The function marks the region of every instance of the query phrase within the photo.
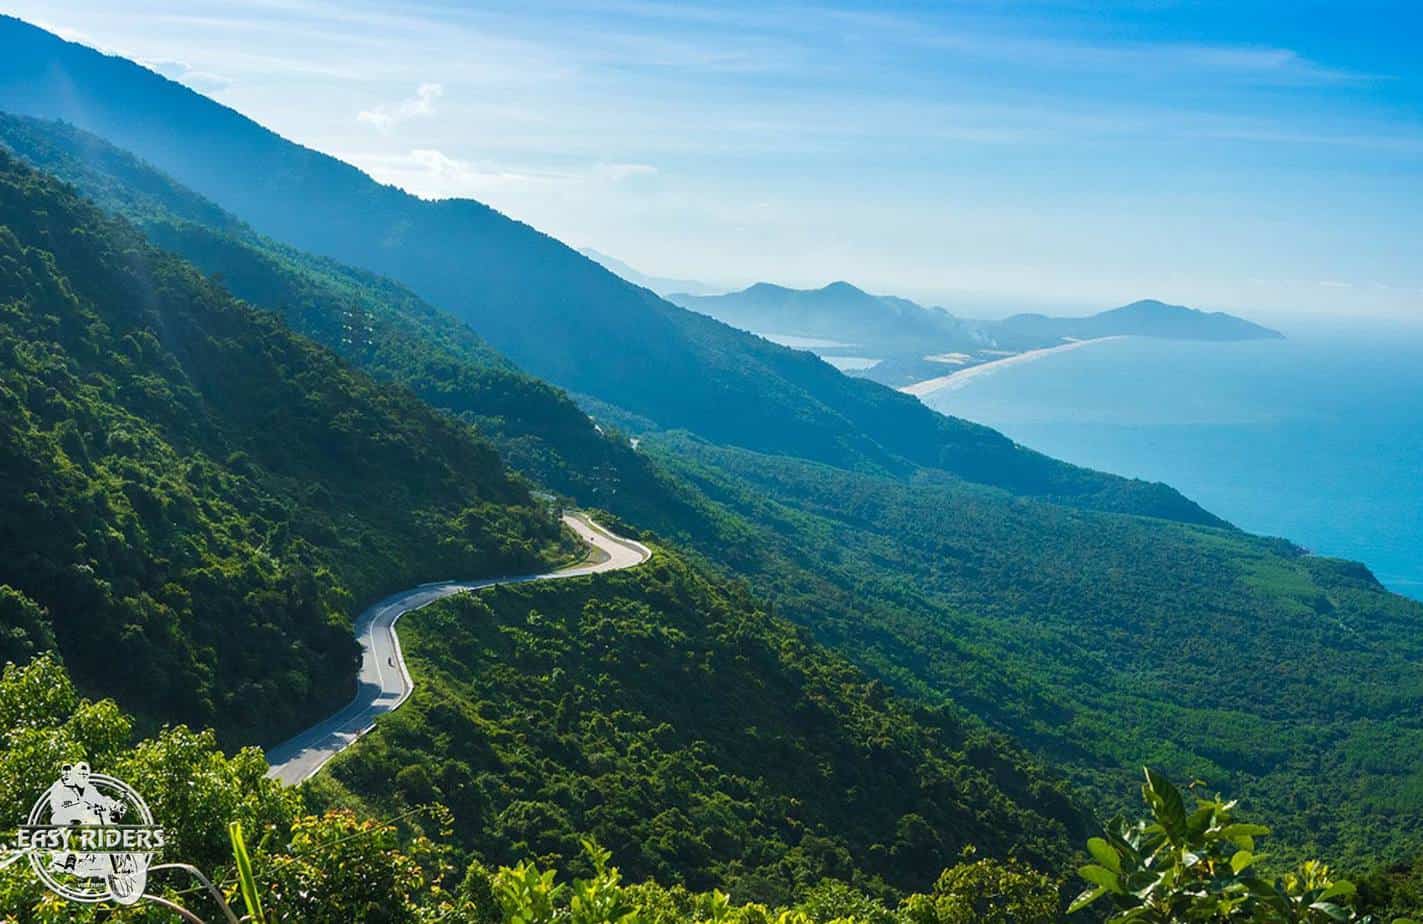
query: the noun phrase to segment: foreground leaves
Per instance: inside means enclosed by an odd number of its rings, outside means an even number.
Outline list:
[[[1367,921],[1352,910],[1356,889],[1349,880],[1333,880],[1326,865],[1308,860],[1289,872],[1269,879],[1258,871],[1255,839],[1270,834],[1266,826],[1236,820],[1236,801],[1198,798],[1195,808],[1188,812],[1180,791],[1162,775],[1147,768],[1142,793],[1151,815],[1133,823],[1118,817],[1107,823],[1103,837],[1089,839],[1087,847],[1095,862],[1079,868],[1079,875],[1090,884],[1067,908],[1070,915],[1105,898],[1115,909],[1106,920],[1111,924],[1242,921],[1254,924],[1293,924],[1305,922]],[[1404,918],[1394,924],[1411,924]]]

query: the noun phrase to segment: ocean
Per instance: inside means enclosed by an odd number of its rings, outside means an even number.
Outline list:
[[[1392,590],[1423,600],[1423,329],[1371,324],[1341,329],[1305,324],[1285,329],[1287,340],[1218,344],[1127,338],[1100,342],[986,372],[955,388],[926,396],[925,402],[936,409],[993,426],[1024,445],[1091,468],[1168,483],[1211,511],[1250,532],[1285,537],[1317,553],[1362,561]]]

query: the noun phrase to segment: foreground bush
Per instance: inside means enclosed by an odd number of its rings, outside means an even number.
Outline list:
[[[1269,834],[1269,828],[1236,819],[1236,802],[1201,798],[1189,812],[1180,792],[1165,778],[1148,769],[1142,793],[1151,813],[1149,818],[1130,823],[1119,817],[1108,823],[1103,837],[1089,839],[1088,848],[1094,861],[1078,871],[1091,885],[1070,905],[1069,914],[1105,899],[1114,907],[1107,924],[1174,924],[1178,922],[1249,922],[1253,924],[1290,924],[1310,922],[1373,921],[1369,916],[1360,917],[1352,907],[1356,890],[1351,881],[1333,879],[1327,866],[1308,860],[1293,870],[1272,876],[1261,872],[1256,839]],[[1398,918],[1393,924],[1414,924],[1407,919]]]
[[[1265,875],[1256,842],[1269,830],[1238,819],[1234,802],[1199,798],[1191,811],[1172,784],[1149,770],[1143,790],[1151,815],[1134,823],[1115,818],[1087,847],[1093,861],[1079,870],[1090,885],[1065,913],[1054,878],[1017,862],[976,857],[971,849],[939,876],[932,890],[888,904],[831,878],[809,886],[791,905],[735,904],[720,890],[697,892],[652,881],[625,884],[608,851],[586,840],[577,875],[529,861],[496,868],[458,864],[449,841],[450,814],[438,805],[420,808],[428,838],[404,835],[404,818],[377,821],[347,808],[313,813],[308,794],[267,780],[261,753],[251,747],[229,757],[218,750],[212,733],[169,727],[131,746],[131,721],[111,702],[82,700],[59,662],[44,655],[23,668],[7,665],[0,679],[0,817],[22,818],[64,761],[85,759],[137,784],[170,836],[165,861],[188,860],[216,881],[229,906],[262,910],[250,920],[312,924],[971,924],[1047,924],[1059,920],[1158,923],[1320,924],[1338,921],[1369,922],[1367,897],[1314,861],[1280,875]],[[176,912],[147,903],[123,910],[64,903],[41,889],[25,862],[0,868],[0,922],[171,922]],[[196,920],[230,921],[221,906],[182,871],[162,870],[150,878],[148,894],[183,905]],[[1410,874],[1373,878],[1374,907],[1389,909],[1376,923],[1413,924],[1419,890]]]

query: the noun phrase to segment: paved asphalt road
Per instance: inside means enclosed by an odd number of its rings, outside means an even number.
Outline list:
[[[294,786],[316,773],[325,763],[375,726],[375,717],[398,708],[410,695],[414,686],[403,658],[394,625],[402,615],[454,594],[498,585],[564,578],[622,569],[638,565],[652,557],[649,549],[639,543],[616,536],[581,515],[565,514],[562,521],[591,546],[591,556],[585,563],[553,572],[466,582],[455,581],[426,584],[388,597],[361,613],[354,630],[364,653],[354,699],[344,709],[267,752],[268,775]]]

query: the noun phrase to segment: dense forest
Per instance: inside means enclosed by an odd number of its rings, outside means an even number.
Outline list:
[[[636,453],[610,427],[602,434],[563,393],[520,372],[466,329],[393,282],[273,243],[199,196],[90,134],[56,123],[0,116],[0,141],[139,223],[148,234],[378,377],[401,383],[432,404],[477,425],[515,466],[554,489],[685,545],[725,574],[745,576],[786,615],[890,685],[1011,735],[1064,769],[1095,799],[1120,799],[1144,759],[1262,800],[1296,844],[1344,859],[1405,857],[1419,846],[1408,834],[1420,801],[1407,758],[1419,692],[1416,646],[1409,639],[1419,608],[1384,592],[1363,569],[1309,557],[1287,544],[1221,529],[1193,530],[1158,520],[1092,514],[979,487],[924,467],[912,475],[861,472],[727,448],[689,437],[651,433]],[[1390,683],[1363,697],[1358,681],[1377,655],[1390,665]],[[1206,663],[1231,664],[1228,676],[1202,688],[1197,671]],[[1338,669],[1318,679],[1307,666],[1321,663]],[[1341,812],[1320,811],[1342,796],[1350,801]]]
[[[211,877],[234,919],[311,924],[556,924],[1049,924],[1103,910],[1109,924],[1137,921],[1227,920],[1258,924],[1322,924],[1342,921],[1411,923],[1423,908],[1417,871],[1398,868],[1351,882],[1310,861],[1274,874],[1261,870],[1270,831],[1218,797],[1186,794],[1150,770],[1141,789],[1147,811],[1137,823],[1115,818],[1086,842],[1079,871],[1034,869],[1017,860],[989,858],[965,849],[925,889],[898,898],[870,894],[837,877],[808,881],[786,903],[742,902],[724,892],[626,875],[597,841],[582,839],[576,856],[559,864],[529,854],[503,865],[467,859],[442,839],[408,831],[416,821],[438,832],[450,815],[439,803],[426,803],[385,818],[346,808],[323,808],[324,795],[267,780],[262,754],[253,747],[228,755],[217,748],[213,734],[178,726],[137,739],[133,720],[112,702],[85,700],[53,657],[44,654],[23,668],[6,665],[0,686],[0,814],[20,818],[48,783],[56,760],[83,758],[143,784],[143,795],[167,834],[166,859],[180,858]],[[0,866],[0,913],[21,924],[171,921],[171,913],[147,903],[130,908],[57,902],[43,890],[24,863]],[[222,920],[224,909],[183,870],[150,870],[148,894],[179,903],[202,920]],[[1067,919],[1061,890],[1083,887],[1071,905],[1088,907]]]
[[[552,517],[473,430],[399,390],[375,384],[145,241],[132,225],[104,216],[67,187],[0,153],[0,218],[4,226],[5,400],[14,410],[5,437],[6,658],[22,662],[50,649],[60,652],[82,687],[110,692],[137,711],[146,729],[172,720],[216,724],[224,741],[268,741],[345,700],[354,666],[349,614],[382,591],[436,577],[522,570],[565,551]],[[576,862],[579,834],[600,835],[640,874],[707,887],[734,883],[749,895],[783,900],[834,874],[883,896],[926,884],[967,845],[1043,868],[1062,864],[1084,818],[1050,776],[1007,744],[940,711],[913,710],[759,609],[745,591],[678,561],[671,551],[655,570],[595,600],[592,588],[548,589],[546,628],[532,639],[528,666],[570,681],[571,702],[546,725],[525,717],[549,691],[523,685],[517,660],[478,678],[503,685],[460,692],[476,661],[419,690],[429,716],[416,704],[351,757],[348,773],[366,765],[356,797],[403,808],[422,794],[449,803],[455,841],[477,854],[503,833],[546,860]],[[508,735],[551,747],[497,755],[482,736],[484,715],[450,707],[482,693],[507,713]],[[449,645],[464,656],[476,630],[497,633],[504,622],[531,626],[526,599],[511,591],[502,620],[468,626],[470,600],[453,604]],[[761,733],[713,722],[733,697],[765,715]],[[629,737],[606,755],[616,765],[593,782],[588,757],[617,728]],[[572,791],[618,795],[619,811],[569,801]],[[682,824],[719,818],[717,830],[690,836]],[[646,637],[647,647],[622,647],[621,634]],[[502,813],[498,829],[483,812],[492,804]],[[869,812],[880,803],[898,808],[887,818]],[[570,737],[571,710],[587,718]],[[679,676],[649,669],[652,656]],[[702,684],[685,697],[688,671]]]
[[[0,144],[33,165],[69,183],[99,205],[139,226],[155,245],[183,257],[240,298],[277,313],[292,330],[322,344],[374,378],[403,385],[428,404],[471,423],[496,444],[506,461],[548,488],[597,500],[627,481],[638,481],[644,494],[650,489],[644,465],[623,440],[601,433],[571,399],[560,390],[517,369],[467,327],[390,280],[290,248],[258,234],[226,212],[110,144],[72,126],[0,113]]]
[[[944,478],[922,477],[914,484],[681,439],[651,439],[644,447],[730,515],[725,535],[738,537],[733,545],[688,534],[685,541],[745,575],[784,614],[877,676],[932,702],[953,702],[1049,758],[1099,804],[1121,798],[1142,761],[1236,792],[1273,816],[1291,844],[1353,863],[1417,852],[1423,793],[1411,755],[1422,746],[1423,605],[1387,592],[1362,565],[1313,556],[1282,540],[1136,517],[1109,516],[1022,499]]]
[[[565,552],[557,521],[471,429],[427,408],[407,392],[375,385],[262,312],[251,310],[177,259],[154,249],[135,231],[0,151],[0,455],[0,557],[6,562],[4,607],[16,616],[5,635],[3,656],[14,657],[56,644],[83,687],[113,694],[147,720],[211,722],[226,736],[271,741],[347,697],[355,666],[349,616],[362,601],[421,580],[524,569]]]
[[[915,709],[760,608],[745,590],[721,582],[664,549],[647,566],[594,578],[509,587],[432,606],[402,624],[402,639],[420,684],[411,702],[332,766],[334,779],[391,815],[432,800],[450,807],[456,840],[484,862],[510,864],[528,856],[562,866],[579,861],[581,837],[595,837],[628,875],[701,890],[724,888],[737,900],[784,904],[824,878],[846,881],[872,895],[894,897],[927,887],[967,847],[993,858],[1012,857],[1045,871],[1060,868],[1086,833],[1086,819],[1049,775],[1012,747],[941,709]]]
[[[1364,567],[1240,532],[1167,488],[1063,464],[818,361],[669,305],[478,202],[420,202],[141,69],[0,17],[0,105],[78,120],[131,146],[183,182],[71,125],[0,114],[0,660],[13,662],[0,683],[0,795],[16,818],[56,762],[79,755],[148,781],[182,858],[220,869],[230,861],[222,823],[239,819],[252,834],[260,887],[283,920],[865,922],[1055,921],[1086,880],[1083,916],[1166,921],[1192,901],[1255,922],[1413,916],[1420,906],[1423,607],[1387,593]],[[217,747],[274,741],[348,699],[355,664],[349,617],[380,594],[428,580],[531,570],[574,552],[554,513],[561,502],[604,508],[618,529],[658,545],[658,558],[635,571],[449,599],[401,623],[418,685],[413,700],[299,791],[269,783],[255,750],[226,757]],[[35,920],[71,919],[38,903],[37,887],[12,867],[0,872],[0,912]],[[1143,789],[1151,818],[1136,826],[1102,818],[1133,811],[1143,763],[1192,785],[1184,796],[1152,773]],[[1238,814],[1268,816],[1279,836],[1261,856]],[[1306,855],[1347,867],[1355,884],[1339,883]]]

